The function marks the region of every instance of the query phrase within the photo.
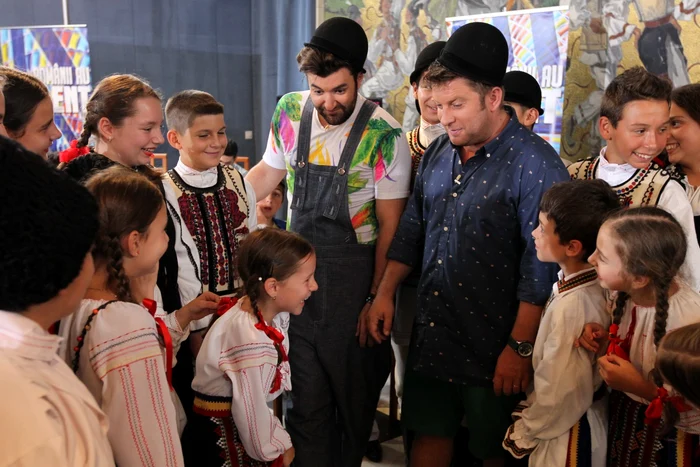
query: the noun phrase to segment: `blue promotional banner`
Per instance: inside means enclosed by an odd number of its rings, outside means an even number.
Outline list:
[[[81,132],[85,106],[92,89],[90,67],[90,54],[87,36],[87,27],[83,25],[71,26],[61,26],[32,27],[20,28],[0,28],[0,56],[3,65],[30,73],[38,78],[47,85],[53,102],[55,123],[63,135],[59,140],[55,141],[51,149],[59,151],[68,147],[71,140],[78,139]]]
[[[508,71],[519,70],[529,73],[536,78],[542,89],[542,107],[544,113],[535,125],[534,131],[545,139],[559,152],[560,148],[568,40],[569,23],[568,16],[568,7],[554,7],[489,14],[447,18],[446,23],[448,36],[463,25],[472,22],[483,22],[491,24],[499,29],[507,40],[510,50],[508,64]]]

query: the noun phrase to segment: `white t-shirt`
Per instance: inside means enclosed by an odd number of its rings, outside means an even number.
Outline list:
[[[365,244],[376,241],[378,224],[375,213],[375,199],[398,199],[408,197],[411,172],[411,161],[409,149],[400,124],[383,109],[378,106],[372,115],[351,163],[347,181],[349,211],[358,242]],[[262,159],[273,168],[287,170],[287,184],[289,201],[293,197],[299,127],[303,108],[310,95],[310,91],[288,93],[280,99],[273,116],[266,150]],[[345,123],[325,129],[320,123],[317,110],[314,108],[308,162],[322,166],[333,166],[337,165],[353,124],[365,99],[359,94],[354,112]],[[292,219],[293,211],[289,207],[287,219]]]

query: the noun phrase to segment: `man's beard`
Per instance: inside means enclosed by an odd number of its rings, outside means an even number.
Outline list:
[[[323,105],[316,108],[319,113],[328,124],[334,126],[339,125],[347,121],[350,117],[354,111],[357,101],[357,93],[354,99],[348,106],[344,106],[337,102],[335,112],[333,115],[328,115]]]

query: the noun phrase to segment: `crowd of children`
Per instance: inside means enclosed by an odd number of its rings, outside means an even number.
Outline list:
[[[0,390],[4,429],[0,442],[0,465],[123,466],[291,466],[296,452],[289,434],[268,404],[291,388],[288,326],[318,287],[314,277],[316,258],[313,246],[273,217],[284,200],[284,182],[258,204],[253,187],[233,164],[219,163],[229,144],[222,105],[208,93],[189,89],[170,97],[164,107],[168,143],[180,153],[177,166],[162,175],[149,166],[153,152],[162,144],[163,102],[159,93],[143,80],[127,73],[103,78],[88,100],[82,135],[56,170],[43,160],[60,133],[53,122],[53,108],[47,88],[32,75],[0,67],[0,225]],[[699,466],[700,388],[700,84],[678,88],[638,67],[618,75],[606,90],[601,107],[600,131],[607,144],[598,157],[570,165],[572,181],[557,183],[544,194],[539,206],[539,224],[532,230],[538,261],[557,264],[561,272],[542,315],[532,353],[533,379],[502,441],[503,450],[533,466]],[[425,148],[444,131],[423,74],[445,45],[437,42],[420,55],[411,81],[422,123],[407,135],[417,175]],[[417,277],[401,288],[394,333],[400,388],[413,319]],[[542,114],[538,102],[515,92],[509,96],[528,127]]]

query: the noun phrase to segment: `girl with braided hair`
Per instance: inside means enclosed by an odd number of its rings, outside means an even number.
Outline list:
[[[673,389],[683,396],[688,403],[700,409],[700,322],[675,329],[662,339],[657,352],[656,367],[665,382],[671,385]]]
[[[175,351],[187,336],[190,322],[213,312],[216,307],[205,306],[210,302],[219,302],[215,295],[196,300],[169,315],[157,310],[154,294],[159,262],[169,243],[165,228],[167,219],[165,203],[159,188],[145,176],[121,166],[114,166],[101,171],[88,180],[86,186],[96,200],[100,211],[100,225],[93,251],[95,272],[78,311],[61,321],[60,332],[64,340],[63,356],[95,398],[109,418],[110,428],[108,434],[117,465],[184,466],[180,438],[185,422],[184,412],[171,383],[171,373]]]
[[[187,425],[183,438],[183,448],[187,465],[208,466],[235,465],[240,467],[289,466],[295,454],[289,435],[266,404],[292,388],[288,359],[289,343],[287,336],[290,315],[300,315],[305,302],[318,287],[314,278],[316,256],[310,243],[297,234],[279,229],[262,229],[252,233],[241,242],[238,258],[238,266],[243,285],[237,298],[222,298],[221,306],[205,337],[196,361],[196,371],[192,386],[195,392],[194,415]]]
[[[687,240],[682,227],[671,214],[659,208],[641,207],[621,211],[612,215],[600,229],[595,253],[588,260],[596,269],[600,283],[604,288],[616,292],[606,355],[598,359],[600,374],[612,391],[610,396],[608,432],[608,466],[690,466],[700,431],[700,410],[692,408],[668,386],[664,386],[662,376],[654,369],[657,347],[667,331],[700,321],[700,295],[676,277],[685,258]]]

